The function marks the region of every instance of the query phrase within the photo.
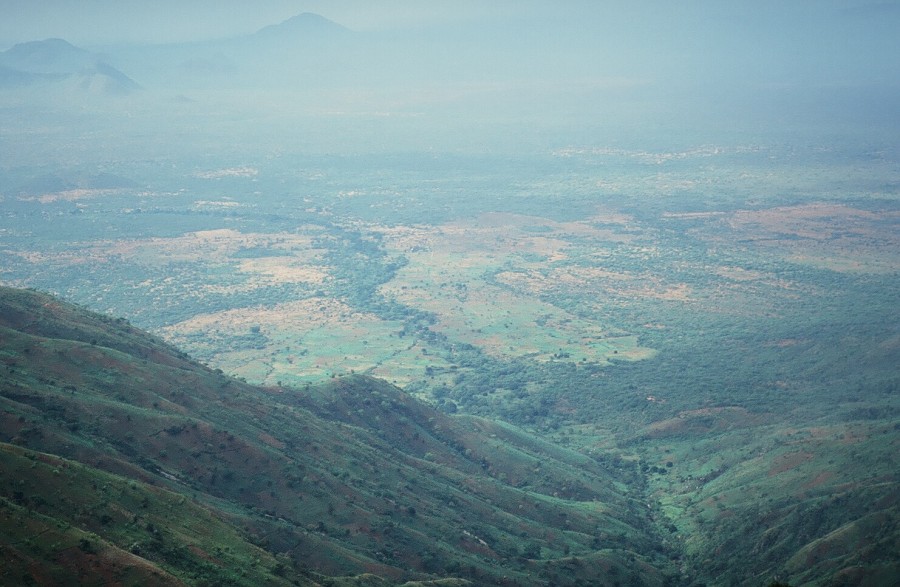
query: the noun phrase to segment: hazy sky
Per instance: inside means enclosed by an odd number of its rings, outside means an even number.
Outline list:
[[[900,0],[261,0],[0,0],[0,51],[20,42],[59,37],[84,48],[127,42],[147,44],[222,38],[249,34],[304,12],[314,12],[358,32],[481,22],[506,24],[506,39],[533,39],[533,45],[519,47],[524,61],[526,52],[535,51],[534,58],[557,44],[568,44],[581,61],[599,60],[609,64],[610,75],[667,76],[680,79],[750,81],[774,84],[803,82],[824,85],[872,83],[893,86],[900,84]],[[504,29],[474,28],[466,29],[480,40],[491,35],[499,36]]]
[[[541,21],[590,21],[610,16],[623,19],[636,27],[643,20],[670,23],[674,28],[684,21],[699,26],[714,26],[718,20],[732,18],[753,20],[803,14],[811,15],[858,8],[882,10],[900,6],[900,0],[588,0],[263,0],[256,2],[236,0],[0,0],[0,49],[19,42],[58,36],[81,46],[131,41],[149,43],[219,38],[253,32],[269,24],[275,24],[302,12],[314,12],[355,30],[380,30],[402,27],[486,19],[511,18]]]
[[[0,46],[7,47],[18,42],[59,36],[76,44],[96,44],[132,41],[152,43],[217,38],[249,33],[304,12],[317,13],[354,30],[371,30],[479,19],[486,17],[529,13],[555,4],[547,1],[521,0],[263,0],[257,2],[238,0],[0,0]],[[592,3],[581,0],[567,2],[569,10]]]

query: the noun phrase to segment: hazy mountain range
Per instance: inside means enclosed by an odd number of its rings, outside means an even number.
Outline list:
[[[744,20],[719,16],[716,26],[677,37],[661,20],[650,17],[644,24],[593,15],[576,26],[553,22],[459,25],[385,33],[355,32],[316,14],[304,13],[246,36],[195,43],[105,46],[87,52],[58,39],[19,44],[0,54],[0,79],[6,88],[51,81],[77,80],[64,91],[78,88],[103,94],[126,94],[138,89],[187,93],[203,91],[245,91],[291,92],[319,110],[366,102],[378,109],[398,109],[411,113],[451,113],[459,116],[546,113],[572,118],[587,113],[601,117],[632,118],[635,107],[648,117],[660,116],[659,108],[669,103],[663,116],[694,116],[698,111],[730,124],[758,116],[772,117],[775,112],[800,118],[847,115],[847,100],[856,100],[855,116],[890,118],[898,97],[896,61],[887,57],[896,48],[886,35],[873,34],[899,19],[897,10],[798,12],[784,22],[767,21],[763,15],[746,15]]]

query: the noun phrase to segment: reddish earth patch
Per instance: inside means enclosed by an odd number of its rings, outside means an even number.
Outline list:
[[[285,448],[285,444],[272,436],[266,433],[262,433],[259,435],[259,439],[266,444],[272,447],[280,450]]]
[[[810,460],[815,456],[811,453],[803,452],[795,452],[782,455],[776,458],[775,462],[766,475],[770,477],[795,468],[804,463]]]
[[[702,435],[714,430],[720,430],[739,427],[745,427],[754,423],[757,418],[748,413],[746,409],[734,407],[717,407],[681,412],[676,417],[656,422],[647,427],[645,435],[652,438],[662,438],[671,436]]]
[[[188,548],[194,555],[199,557],[204,560],[211,562],[220,566],[222,565],[222,562],[214,557],[198,546],[194,545],[190,545]]]
[[[803,489],[806,490],[813,489],[820,486],[824,484],[829,480],[834,477],[834,473],[830,471],[822,471],[817,474],[814,478],[805,484],[804,483]]]
[[[870,437],[868,435],[852,431],[848,431],[843,434],[843,438],[841,439],[841,443],[845,445],[851,444],[855,444],[866,440]]]
[[[92,581],[113,587],[124,584],[119,578],[126,569],[138,573],[144,577],[148,584],[163,585],[184,585],[181,581],[146,560],[142,558],[113,547],[103,547],[99,554],[87,554],[76,548],[69,548],[60,552],[56,560],[59,564],[85,578],[90,577]]]
[[[476,537],[472,536],[465,536],[459,540],[459,546],[465,550],[474,554],[494,559],[498,559],[500,557],[491,548]]]

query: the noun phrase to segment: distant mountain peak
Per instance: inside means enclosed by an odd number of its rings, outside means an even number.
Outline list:
[[[308,12],[304,12],[275,25],[270,25],[259,30],[255,35],[264,37],[293,35],[320,36],[343,34],[349,32],[347,28],[318,14]]]
[[[53,74],[72,73],[95,65],[98,57],[90,52],[79,48],[60,38],[50,38],[45,40],[20,43],[0,54],[0,60],[5,66],[28,72],[46,74]]]
[[[64,39],[58,38],[48,38],[43,40],[23,42],[15,45],[6,52],[9,54],[31,54],[37,51],[72,51],[80,53],[87,53],[84,50],[76,47]]]
[[[99,55],[77,47],[61,38],[51,38],[40,41],[34,41],[17,44],[8,50],[0,53],[0,86],[13,87],[43,81],[61,82],[64,89],[88,92],[95,95],[124,95],[140,89],[140,85],[121,71],[102,61]]]
[[[319,25],[343,27],[332,21],[318,14],[309,12],[304,12],[285,20],[280,24],[296,23],[315,24]]]

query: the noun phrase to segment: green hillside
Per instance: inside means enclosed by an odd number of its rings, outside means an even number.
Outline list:
[[[0,382],[2,462],[2,584],[95,582],[99,584],[290,584],[375,585],[444,580],[441,584],[557,585],[576,584],[663,584],[672,570],[644,501],[637,465],[621,461],[614,467],[501,423],[437,412],[383,381],[352,375],[300,390],[253,387],[195,363],[165,343],[126,324],[31,291],[0,289]]]
[[[766,585],[777,579],[796,585],[890,585],[900,569],[900,501],[897,476],[900,445],[892,401],[850,399],[822,412],[803,407],[782,413],[733,405],[670,408],[668,417],[626,408],[597,421],[615,423],[614,432],[575,422],[542,435],[490,418],[440,411],[383,380],[350,374],[295,388],[253,386],[195,362],[165,342],[126,323],[33,291],[0,287],[0,454],[1,584],[384,585],[416,584],[525,585]]]

